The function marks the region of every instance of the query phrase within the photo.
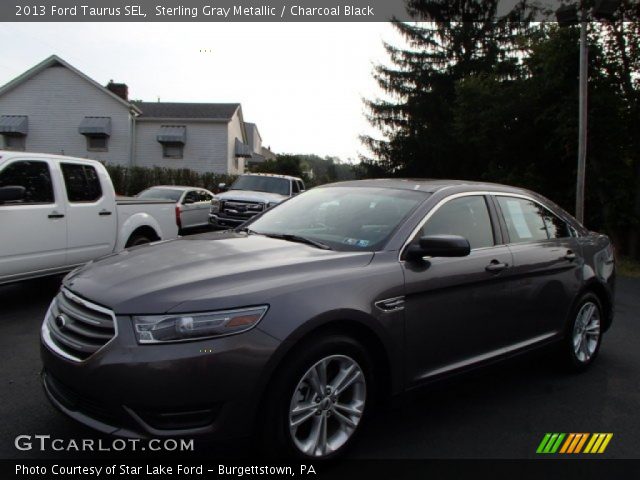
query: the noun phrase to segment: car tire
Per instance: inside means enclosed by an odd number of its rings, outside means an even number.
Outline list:
[[[373,405],[374,382],[372,361],[364,347],[354,339],[343,335],[327,335],[301,345],[285,361],[272,382],[263,406],[265,415],[261,436],[262,450],[270,457],[320,461],[332,459],[342,455],[354,441]],[[320,382],[313,388],[314,379]]]
[[[152,240],[143,234],[135,234],[137,235],[132,235],[128,240],[125,246],[125,248],[129,248],[145,244],[151,243]]]
[[[600,349],[603,332],[603,311],[601,302],[595,294],[588,292],[580,297],[571,312],[567,327],[563,344],[562,353],[567,367],[572,371],[578,372],[586,370],[596,359]]]

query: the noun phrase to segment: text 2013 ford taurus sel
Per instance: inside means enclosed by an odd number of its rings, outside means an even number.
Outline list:
[[[212,233],[131,249],[89,264],[67,276],[42,325],[43,380],[48,397],[61,411],[91,427],[117,435],[156,436],[210,434],[219,438],[259,432],[276,453],[322,459],[340,454],[351,442],[377,398],[405,390],[464,369],[555,342],[568,365],[582,370],[596,359],[603,334],[611,325],[614,279],[613,250],[607,237],[589,231],[556,205],[532,192],[499,185],[456,181],[374,180],[333,184],[310,190],[263,214],[234,231]]]

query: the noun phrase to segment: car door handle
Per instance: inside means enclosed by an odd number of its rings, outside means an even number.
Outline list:
[[[55,211],[52,211],[48,216],[49,219],[55,219],[64,218],[65,214],[61,214]]]
[[[101,216],[108,216],[112,215],[112,213],[111,211],[103,210],[104,211],[100,211],[99,214]]]
[[[569,250],[566,253],[563,258],[569,261],[572,261],[576,259],[576,255],[573,251]]]
[[[485,267],[486,272],[498,273],[507,268],[509,264],[505,263],[502,263],[496,260],[492,260],[490,264]]]

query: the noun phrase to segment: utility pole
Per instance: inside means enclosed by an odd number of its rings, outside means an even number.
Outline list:
[[[587,146],[587,135],[588,113],[587,103],[588,95],[588,55],[587,32],[588,23],[586,10],[581,8],[580,47],[579,76],[579,125],[578,148],[577,180],[576,189],[576,201],[575,214],[579,222],[584,223],[584,203],[585,181]]]

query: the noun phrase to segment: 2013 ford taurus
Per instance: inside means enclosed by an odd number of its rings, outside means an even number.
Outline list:
[[[233,231],[211,233],[133,248],[88,264],[67,276],[41,327],[44,390],[53,404],[71,417],[98,430],[121,436],[168,436],[206,434],[221,438],[257,433],[275,453],[318,459],[339,455],[351,443],[377,398],[399,393],[453,373],[554,343],[567,364],[580,371],[592,363],[613,317],[614,257],[609,238],[589,231],[554,203],[529,191],[499,185],[466,182],[391,179],[346,182],[315,188],[267,211]]]

